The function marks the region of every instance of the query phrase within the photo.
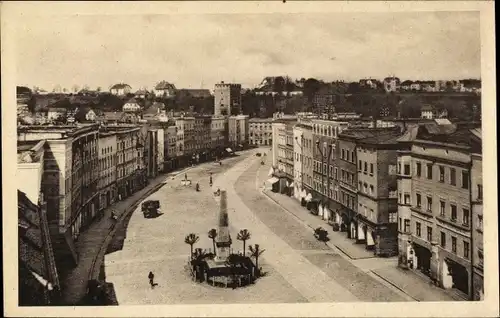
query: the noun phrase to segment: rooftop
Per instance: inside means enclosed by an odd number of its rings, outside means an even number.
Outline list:
[[[170,89],[174,90],[176,89],[174,85],[166,81],[160,81],[155,87],[156,90],[161,90]]]
[[[131,86],[127,84],[121,83],[113,85],[110,89],[118,89],[131,88]]]
[[[250,118],[249,121],[251,123],[268,123],[273,122],[273,119],[271,118]]]

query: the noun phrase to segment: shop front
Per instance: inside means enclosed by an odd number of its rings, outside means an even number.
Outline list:
[[[427,247],[419,244],[414,241],[411,246],[409,264],[409,268],[420,272],[427,276],[431,277],[431,262],[432,254],[431,250]]]

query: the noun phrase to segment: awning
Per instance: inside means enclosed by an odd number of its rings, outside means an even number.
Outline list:
[[[228,152],[232,152],[232,150],[233,149],[229,148],[224,149]]]
[[[304,200],[307,196],[307,194],[305,190],[302,190],[300,194],[301,198],[304,198]]]
[[[273,184],[279,181],[279,179],[275,177],[273,177],[269,179],[266,181],[270,183]]]
[[[271,167],[268,173],[268,176],[272,176],[274,172],[274,169]]]

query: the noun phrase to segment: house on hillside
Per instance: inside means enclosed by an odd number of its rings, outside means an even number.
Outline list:
[[[147,96],[149,92],[146,89],[142,88],[141,89],[136,92],[135,91],[135,96],[133,97],[138,98],[145,99]]]
[[[400,83],[401,83],[400,79],[394,76],[390,77],[388,77],[383,80],[383,82],[384,88],[386,92],[396,92],[400,87]]]
[[[117,96],[125,96],[130,93],[132,89],[130,85],[122,83],[121,83],[113,85],[110,89],[110,93]]]
[[[142,108],[134,97],[125,103],[122,109],[124,113],[125,112],[139,112]]]
[[[141,118],[147,121],[152,121],[157,120],[159,115],[162,110],[160,108],[162,103],[154,103],[154,104],[145,110],[144,111]]]
[[[56,120],[63,117],[67,115],[67,109],[63,108],[53,107],[49,107],[47,113],[47,118],[49,121],[52,120]]]
[[[175,85],[170,83],[166,81],[161,81],[155,86],[154,91],[156,97],[170,98],[175,96],[176,90],[176,89]]]
[[[380,84],[380,82],[376,80],[372,79],[360,79],[359,82],[360,87],[368,88],[373,89],[377,89]]]
[[[428,119],[432,119],[436,118],[437,114],[437,111],[434,106],[426,104],[421,107],[421,118]]]
[[[407,80],[403,81],[400,85],[400,89],[404,91],[407,91],[411,90],[411,86],[413,83],[414,82],[410,80]]]
[[[124,113],[122,112],[103,112],[102,117],[102,122],[110,124],[122,122],[123,116],[124,118]]]

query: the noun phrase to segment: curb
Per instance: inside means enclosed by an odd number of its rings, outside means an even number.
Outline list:
[[[378,277],[391,285],[403,293],[417,302],[421,302],[422,301],[410,295],[404,290],[389,280],[385,278],[379,274],[371,270],[370,269],[370,273],[372,273]]]
[[[305,226],[311,228],[314,232],[315,228],[314,227],[309,224],[309,223],[298,216],[298,215],[284,207],[283,205],[276,200],[270,196],[263,190],[261,192],[269,199],[276,203],[278,205],[284,210],[290,214],[292,215]],[[353,258],[336,245],[329,241],[324,243],[333,250],[338,251],[346,257],[351,260],[355,260],[358,258]]]
[[[117,225],[121,224],[122,221],[138,207],[140,201],[147,197],[158,190],[166,184],[164,183],[159,183],[146,192],[141,196],[135,200],[133,204],[132,204],[121,214],[119,219],[113,224],[110,230],[107,234],[103,242],[100,247],[98,252],[94,258],[89,272],[88,280],[96,279],[98,276],[96,269],[97,261],[102,257],[111,241],[117,229]]]

